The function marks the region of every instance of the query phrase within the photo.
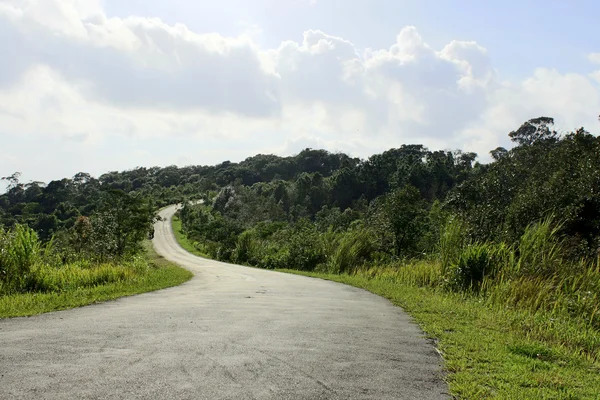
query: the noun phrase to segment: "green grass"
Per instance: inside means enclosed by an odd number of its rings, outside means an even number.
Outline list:
[[[187,238],[187,236],[183,233],[182,228],[182,222],[177,216],[173,216],[172,221],[172,228],[177,241],[183,249],[192,254],[202,257],[206,258],[210,258],[207,254],[203,252],[195,246],[194,242]]]
[[[540,315],[509,309],[503,310],[486,304],[475,297],[404,284],[385,275],[372,277],[365,273],[353,275],[343,275],[282,270],[285,272],[326,279],[365,289],[388,299],[408,312],[428,336],[434,340],[444,357],[450,391],[458,399],[600,399],[600,363],[582,351],[582,347],[576,344],[579,340],[596,342],[599,346],[600,334],[579,325],[574,321],[553,321]],[[569,345],[569,337],[576,343]]]
[[[125,276],[114,281],[105,279],[105,283],[96,283],[92,281],[93,286],[62,286],[61,290],[46,292],[37,292],[0,296],[0,318],[27,316],[77,307],[115,299],[121,297],[153,291],[178,285],[187,281],[193,276],[191,272],[166,260],[156,253],[150,242],[146,242],[145,246],[147,259],[149,267],[142,271],[138,270],[134,277]],[[64,280],[64,276],[69,276],[70,271],[66,270],[53,274],[48,274],[47,281],[58,285]],[[107,275],[112,271],[104,265],[97,274],[83,273],[85,279],[97,279]],[[130,275],[131,271],[127,270],[123,275]]]

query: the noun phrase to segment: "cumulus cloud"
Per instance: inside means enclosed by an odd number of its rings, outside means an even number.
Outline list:
[[[389,49],[360,51],[349,41],[317,31],[306,31],[302,43],[285,42],[274,53],[276,69],[281,77],[281,96],[286,106],[313,106],[318,103],[324,126],[329,130],[345,131],[336,122],[361,115],[355,126],[365,134],[379,135],[393,132],[398,139],[427,136],[434,138],[451,134],[469,119],[479,115],[486,102],[486,90],[494,77],[485,49],[473,42],[452,42],[440,51],[433,49],[423,41],[415,26],[402,29],[394,44]]]
[[[488,68],[483,70],[487,56],[484,49],[474,43],[462,42],[452,42],[440,51],[436,51],[423,41],[415,27],[407,27],[402,30],[393,46],[388,50],[377,51],[365,62],[368,90],[372,93],[382,93],[388,104],[388,120],[395,125],[406,123],[406,127],[413,135],[437,137],[454,133],[466,121],[479,114],[486,103],[485,93],[492,71]],[[477,71],[479,75],[475,75],[470,59],[475,59],[481,71]]]
[[[284,42],[277,50],[269,52],[275,61],[276,69],[281,77],[281,86],[287,102],[340,101],[355,98],[353,88],[344,82],[344,68],[346,64],[358,59],[358,55],[352,43],[341,38],[331,36],[316,30],[305,31],[302,43],[291,41]]]
[[[485,47],[473,41],[452,41],[438,50],[429,45],[414,26],[405,27],[384,49],[360,49],[349,40],[314,29],[305,31],[300,41],[288,40],[273,48],[260,48],[247,33],[233,38],[214,34],[198,34],[182,24],[169,25],[159,19],[141,17],[107,18],[100,0],[3,0],[0,4],[0,52],[9,56],[9,62],[0,63],[0,138],[12,148],[7,155],[25,151],[36,154],[50,166],[31,166],[25,158],[1,157],[0,168],[6,174],[37,169],[58,178],[84,169],[94,173],[134,166],[175,162],[215,163],[225,159],[238,160],[259,152],[274,151],[283,154],[300,151],[302,147],[322,147],[363,157],[405,143],[422,143],[433,148],[463,148],[483,154],[506,141],[506,134],[526,120],[543,115],[553,116],[568,130],[583,125],[593,129],[600,106],[600,71],[591,70],[587,75],[562,73],[541,67],[521,82],[501,82]],[[590,62],[600,62],[599,53],[588,55]]]
[[[109,19],[90,1],[30,0],[11,3],[24,5],[20,9],[4,5],[0,9],[0,16],[5,17],[0,32],[0,44],[5,54],[15,54],[10,63],[3,63],[0,72],[5,86],[13,82],[25,71],[37,64],[47,65],[81,89],[87,100],[134,108],[149,107],[185,110],[200,108],[214,112],[227,111],[249,116],[268,116],[278,113],[277,77],[261,62],[258,52],[247,37],[225,38],[217,34],[196,34],[183,25],[170,26],[155,18],[130,17],[125,19],[113,18]]]
[[[534,71],[533,76],[519,83],[506,83],[489,94],[489,105],[478,119],[474,120],[463,132],[466,145],[478,149],[490,149],[500,144],[506,146],[510,145],[505,133],[518,127],[523,122],[536,116],[549,116],[555,118],[555,125],[558,130],[564,132],[571,131],[580,127],[584,127],[594,133],[598,133],[597,113],[600,112],[600,86],[595,82],[580,74],[561,74],[557,70],[541,68]]]

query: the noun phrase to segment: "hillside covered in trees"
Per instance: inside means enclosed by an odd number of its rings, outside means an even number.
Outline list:
[[[421,259],[441,259],[440,284],[462,290],[477,290],[487,278],[501,276],[514,282],[526,276],[563,281],[597,269],[597,250],[600,244],[600,139],[581,129],[565,135],[556,134],[552,119],[543,117],[528,121],[509,135],[516,146],[509,150],[500,147],[491,151],[493,162],[480,164],[475,153],[428,149],[421,145],[403,145],[364,160],[322,150],[307,149],[294,156],[257,155],[238,163],[224,162],[215,166],[145,168],[107,173],[97,178],[85,173],[45,184],[39,182],[21,183],[18,172],[2,179],[10,181],[7,192],[0,196],[0,223],[5,229],[24,224],[35,231],[43,243],[51,240],[63,253],[63,261],[83,251],[105,258],[118,257],[133,252],[150,230],[156,208],[185,201],[180,217],[184,231],[201,253],[222,260],[268,268],[288,268],[308,271],[351,272],[373,265],[384,265]],[[592,296],[584,308],[589,320],[599,327],[598,282],[580,282]],[[578,307],[569,307],[574,312],[584,312]],[[192,205],[186,201],[202,199]]]
[[[189,199],[203,199],[209,207],[187,207],[182,215],[186,231],[208,245],[222,247],[219,258],[229,259],[226,253],[233,250],[238,235],[260,223],[271,234],[280,228],[311,223],[311,229],[340,231],[359,224],[373,233],[376,254],[404,258],[431,252],[438,242],[440,226],[449,215],[459,216],[468,226],[469,237],[476,241],[506,241],[514,244],[529,224],[549,216],[562,223],[561,231],[569,241],[569,250],[577,254],[593,254],[599,245],[600,225],[600,166],[599,139],[583,130],[560,136],[552,128],[552,118],[539,118],[527,122],[509,135],[516,146],[510,150],[499,148],[491,151],[494,161],[484,165],[475,162],[477,154],[458,151],[430,150],[420,145],[405,145],[363,160],[321,150],[307,149],[292,157],[257,155],[239,163],[224,162],[215,166],[206,166],[138,168],[122,172],[110,172],[96,178],[84,173],[46,184],[39,182],[21,183],[18,172],[2,179],[9,181],[8,191],[0,197],[0,224],[6,227],[19,223],[33,227],[44,241],[73,228],[79,217],[97,215],[123,203],[155,208]]]
[[[339,229],[359,220],[378,226],[395,237],[382,241],[380,251],[399,257],[410,257],[429,250],[436,241],[436,224],[443,214],[458,215],[468,223],[470,236],[476,240],[507,240],[513,243],[529,224],[551,215],[565,223],[560,231],[567,235],[573,248],[579,251],[595,251],[600,230],[598,189],[599,181],[599,139],[583,130],[560,136],[553,130],[551,118],[539,118],[527,122],[510,135],[516,146],[510,150],[499,148],[491,151],[494,161],[488,164],[477,163],[477,154],[443,150],[432,151],[420,145],[404,145],[364,160],[321,150],[306,149],[295,156],[256,155],[238,163],[224,162],[215,166],[205,166],[137,168],[129,171],[107,173],[96,178],[84,173],[45,184],[41,182],[20,183],[18,173],[2,178],[9,182],[8,191],[0,196],[0,223],[7,228],[18,222],[32,227],[45,240],[58,233],[72,228],[79,216],[91,216],[121,201],[137,202],[155,208],[190,199],[205,199],[212,207],[212,217],[234,232],[246,229],[260,222],[296,223],[303,220],[315,223],[315,227]],[[403,237],[402,228],[413,232]],[[403,214],[407,220],[394,220]]]

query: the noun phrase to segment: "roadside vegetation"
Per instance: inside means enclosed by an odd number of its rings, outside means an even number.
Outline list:
[[[600,139],[581,129],[571,133],[557,134],[551,118],[542,117],[528,121],[509,134],[514,146],[491,150],[492,162],[480,164],[475,153],[443,150],[432,151],[420,145],[403,145],[364,160],[322,150],[307,149],[292,157],[257,155],[238,163],[224,162],[215,166],[145,168],[105,174],[96,179],[84,174],[47,184],[20,184],[17,173],[9,178],[9,191],[0,197],[0,222],[8,230],[24,224],[36,231],[43,246],[70,233],[70,245],[77,254],[86,217],[99,234],[125,218],[102,219],[108,210],[97,200],[117,191],[120,196],[104,204],[118,204],[119,197],[139,206],[107,207],[113,209],[144,210],[146,206],[185,203],[173,223],[182,247],[219,260],[322,277],[362,287],[386,297],[411,313],[443,353],[450,389],[457,398],[595,399],[600,391]],[[95,249],[87,254],[119,254],[117,261],[134,262],[127,245],[116,244],[130,229],[112,230],[115,240],[95,242],[112,244],[108,250]],[[131,225],[149,218],[129,218]],[[80,262],[68,257],[60,263]]]
[[[47,241],[41,240],[37,232],[28,226],[18,223],[7,229],[0,226],[0,318],[31,315],[89,304],[138,293],[146,292],[180,284],[191,277],[191,273],[160,258],[146,239],[153,219],[153,213],[144,203],[119,192],[106,193],[107,204],[99,205],[98,211],[91,218],[80,216],[71,228],[59,231]]]
[[[45,290],[32,290],[0,295],[0,318],[27,316],[83,306],[116,299],[122,297],[153,291],[179,285],[191,279],[192,273],[164,259],[155,252],[150,242],[146,242],[144,246],[147,253],[130,261],[114,264],[86,265],[77,264],[59,267],[47,265],[40,265],[34,280],[43,282]]]
[[[179,244],[183,249],[192,254],[202,257],[210,257],[202,251],[203,245],[197,242],[194,242],[187,237],[183,232],[182,223],[179,217],[174,216],[171,222],[173,231],[176,239]]]

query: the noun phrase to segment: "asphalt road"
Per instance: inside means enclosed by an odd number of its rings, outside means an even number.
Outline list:
[[[446,399],[447,386],[442,380],[441,360],[432,346],[404,312],[384,299],[362,290],[327,281],[225,264],[192,256],[177,246],[168,222],[158,222],[154,242],[159,253],[195,272],[195,278],[178,287],[72,310],[51,313],[35,317],[0,320],[0,399],[296,399]],[[173,206],[161,212],[167,218],[175,211]]]

